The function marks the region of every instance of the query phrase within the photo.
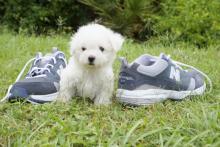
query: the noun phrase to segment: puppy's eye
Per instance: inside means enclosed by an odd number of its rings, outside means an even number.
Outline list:
[[[85,51],[87,49],[84,47],[82,47],[82,51]]]
[[[105,49],[101,46],[98,48],[103,52]]]

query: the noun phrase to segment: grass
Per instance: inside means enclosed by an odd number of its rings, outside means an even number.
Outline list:
[[[0,104],[0,146],[98,146],[187,146],[220,146],[220,102],[219,98],[220,80],[220,65],[219,61],[220,55],[220,50],[218,46],[211,46],[200,50],[189,44],[183,43],[174,44],[163,41],[163,39],[155,39],[148,42],[140,44],[127,40],[118,56],[125,56],[130,62],[140,55],[146,53],[157,55],[161,52],[170,54],[172,58],[177,60],[197,67],[209,75],[213,82],[214,88],[212,93],[201,96],[192,97],[182,101],[167,101],[149,106],[145,107],[130,107],[121,105],[114,99],[114,103],[107,107],[99,107],[95,106],[88,100],[84,100],[80,98],[75,98],[68,104],[53,103],[41,105],[34,105],[27,103],[10,103]],[[45,53],[50,51],[51,47],[56,46],[60,47],[69,57],[68,47],[69,35],[41,36],[37,37],[33,36],[15,35],[8,33],[1,33],[0,38],[0,96],[3,97],[9,85],[13,83],[21,69],[27,61],[34,56],[37,51]],[[114,65],[114,69],[116,77],[115,84],[117,82],[120,63],[117,60]]]

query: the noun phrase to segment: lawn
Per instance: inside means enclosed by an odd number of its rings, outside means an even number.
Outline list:
[[[143,107],[130,107],[121,105],[115,98],[113,104],[107,107],[98,107],[93,105],[90,100],[79,98],[75,98],[68,104],[50,103],[42,105],[34,105],[27,103],[8,103],[0,104],[0,146],[92,146],[188,146],[220,146],[220,63],[220,47],[215,45],[202,49],[198,49],[194,46],[186,43],[177,43],[167,42],[166,39],[161,38],[159,39],[153,39],[144,43],[136,43],[130,40],[126,40],[122,50],[118,53],[118,56],[125,56],[130,62],[142,54],[146,53],[154,55],[159,55],[160,51],[170,55],[174,59],[192,65],[200,69],[209,75],[213,82],[213,91],[203,96],[195,96],[182,101],[167,101],[149,106]],[[25,63],[39,51],[45,53],[49,52],[53,46],[57,46],[69,56],[68,47],[69,35],[34,36],[16,35],[7,32],[0,34],[0,97],[3,97],[9,85],[13,83]],[[117,59],[114,64],[115,80],[115,90],[117,87],[117,81],[120,64]]]

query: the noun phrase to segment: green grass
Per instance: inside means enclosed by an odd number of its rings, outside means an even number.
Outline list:
[[[220,80],[220,50],[218,46],[212,46],[199,50],[189,44],[181,43],[176,44],[163,41],[163,39],[156,39],[145,43],[139,44],[135,43],[128,39],[119,53],[119,56],[125,56],[130,62],[140,55],[146,53],[157,55],[162,52],[170,54],[172,58],[177,60],[197,67],[209,75],[213,82],[213,92],[202,96],[197,96],[181,101],[168,101],[145,107],[130,107],[121,105],[114,99],[114,103],[107,107],[98,107],[93,105],[91,101],[78,98],[74,98],[69,104],[63,104],[55,103],[40,105],[34,105],[26,103],[10,103],[0,104],[0,146],[75,146],[157,146],[220,146],[220,102],[219,98]],[[0,96],[3,97],[9,85],[13,83],[26,61],[33,57],[38,50],[45,53],[50,51],[51,47],[56,46],[60,47],[69,57],[68,47],[69,35],[42,36],[38,37],[33,36],[15,35],[8,33],[1,33],[0,38]],[[114,65],[114,69],[117,82],[120,63],[117,60]]]

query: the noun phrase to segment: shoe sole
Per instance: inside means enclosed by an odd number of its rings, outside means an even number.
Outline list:
[[[57,97],[59,92],[56,92],[56,93],[45,95],[30,95],[27,99],[27,101],[33,104],[41,104],[55,101]]]
[[[206,88],[206,87],[205,83],[204,85],[194,90],[190,91],[179,91],[167,90],[157,89],[139,90],[135,90],[131,91],[131,90],[118,89],[116,93],[116,96],[119,101],[126,104],[135,105],[148,105],[161,102],[168,99],[177,100],[181,100],[187,97],[188,96],[198,95],[202,95],[204,92]]]

